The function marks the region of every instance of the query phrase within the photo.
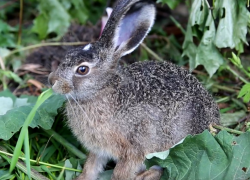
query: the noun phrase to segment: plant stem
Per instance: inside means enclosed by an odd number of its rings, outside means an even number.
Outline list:
[[[234,92],[238,93],[238,90],[235,90],[235,89],[224,86],[222,86],[217,84],[213,84],[213,87],[226,91],[230,92]]]
[[[212,126],[215,128],[222,130],[226,130],[228,132],[236,134],[240,134],[238,135],[245,133],[237,130],[236,130],[224,127],[219,125],[213,124]]]
[[[217,100],[216,99],[216,103],[228,102],[226,101],[230,100],[230,97],[224,97],[222,98],[221,98]]]
[[[178,21],[171,15],[170,17],[169,15],[170,18],[174,23],[181,31],[185,36],[186,33],[184,29]]]
[[[18,40],[17,45],[20,45],[21,44],[22,30],[22,26],[23,12],[23,0],[20,0],[20,6],[19,21],[19,27],[18,36]]]
[[[49,180],[49,179],[38,172],[36,170],[32,169],[31,170],[31,175],[32,179],[37,180]],[[7,153],[5,148],[1,146],[0,147],[0,154],[2,154],[2,158],[3,158],[10,163],[11,159],[11,153],[9,156],[9,153]],[[17,166],[15,167],[19,169],[26,174],[28,174],[27,169],[27,168],[24,163],[19,160],[16,165]]]
[[[77,172],[81,172],[81,170],[70,168],[65,167],[57,165],[47,163],[43,162],[39,162],[41,161],[37,162],[36,160],[29,159],[31,160],[29,161],[37,164],[38,163],[39,165],[43,165],[56,168],[61,169],[63,169]],[[8,153],[0,150],[0,154],[2,154],[13,157],[13,154]],[[22,157],[17,157],[20,159],[24,161],[26,161],[26,158]]]
[[[12,55],[18,52],[26,51],[28,50],[37,48],[47,46],[68,46],[79,45],[83,45],[87,43],[85,42],[51,42],[49,43],[42,43],[28,46],[18,49],[16,49],[10,52],[5,58],[6,59]]]
[[[238,78],[243,82],[247,84],[248,83],[249,83],[246,79],[242,77],[235,71],[229,66],[227,64],[226,69],[228,70]]]
[[[141,46],[152,56],[157,60],[160,61],[165,61],[155,53],[148,47],[143,43],[141,43]]]
[[[45,132],[51,136],[57,141],[59,142],[64,146],[75,155],[81,159],[86,159],[86,155],[79,150],[65,139],[60,135],[51,129],[49,130],[44,130],[43,128],[44,132]]]
[[[15,2],[19,0],[13,0],[11,1],[10,1],[6,3],[1,6],[0,5],[0,10],[5,8],[15,3],[17,3]]]
[[[7,86],[7,82],[6,77],[3,73],[2,82],[3,88],[5,91],[8,87]],[[5,66],[3,59],[0,57],[0,66],[2,70],[5,70],[6,69]]]
[[[249,71],[247,71],[243,68],[240,69],[248,76],[249,79],[250,77],[250,73],[247,72]]]

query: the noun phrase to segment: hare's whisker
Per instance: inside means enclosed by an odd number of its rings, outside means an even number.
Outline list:
[[[75,99],[71,93],[69,93],[69,94],[76,103],[80,108],[84,114],[85,114],[89,121],[90,121],[90,120],[87,114],[84,110],[80,105],[76,99]]]
[[[76,119],[77,119],[77,117],[73,107],[67,95],[66,96],[66,97],[69,103],[73,113]]]

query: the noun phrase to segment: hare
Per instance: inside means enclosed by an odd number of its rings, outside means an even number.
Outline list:
[[[143,40],[153,25],[155,16],[155,7],[153,2],[149,0],[120,0],[116,5],[105,27],[102,35],[98,41],[88,44],[83,47],[70,50],[66,55],[65,61],[60,64],[57,70],[49,75],[49,81],[54,91],[65,95],[68,99],[66,110],[68,118],[68,124],[77,138],[90,152],[83,169],[83,173],[77,178],[83,180],[96,180],[109,159],[113,159],[116,163],[112,176],[112,180],[159,180],[163,170],[155,165],[147,171],[144,164],[145,155],[154,152],[165,151],[189,134],[201,133],[211,123],[219,123],[219,113],[218,108],[212,97],[203,87],[194,76],[184,69],[168,62],[155,62],[151,61],[135,63],[125,67],[119,66],[119,58],[133,51]]]

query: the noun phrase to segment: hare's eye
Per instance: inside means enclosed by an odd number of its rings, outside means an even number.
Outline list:
[[[81,66],[77,68],[77,73],[81,75],[84,75],[88,74],[89,70],[89,67],[87,66]]]

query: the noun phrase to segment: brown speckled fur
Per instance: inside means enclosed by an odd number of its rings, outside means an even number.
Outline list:
[[[100,40],[88,46],[85,46],[85,50],[81,48],[74,49],[67,53],[65,61],[61,64],[57,70],[50,75],[49,80],[53,86],[53,91],[64,94],[69,99],[66,109],[68,117],[68,123],[73,132],[78,139],[90,152],[89,156],[84,166],[83,173],[77,178],[81,180],[96,180],[99,174],[109,159],[114,159],[117,163],[112,176],[112,180],[159,180],[162,172],[161,168],[153,168],[146,171],[143,163],[145,159],[146,154],[158,151],[164,151],[168,149],[187,135],[200,133],[207,128],[210,123],[218,123],[219,119],[219,113],[218,108],[213,99],[193,75],[182,68],[168,62],[138,62],[126,67],[121,67],[117,66],[119,59],[124,53],[129,52],[137,46],[147,33],[144,29],[150,29],[152,22],[154,18],[155,10],[151,1],[147,0],[120,0],[114,10]],[[125,43],[115,47],[116,38],[120,21],[129,14],[138,11],[143,11],[142,16],[140,16],[131,38],[127,39]],[[76,73],[76,68],[83,65],[90,67],[90,72],[86,75],[82,76]],[[145,12],[150,13],[145,18]]]

